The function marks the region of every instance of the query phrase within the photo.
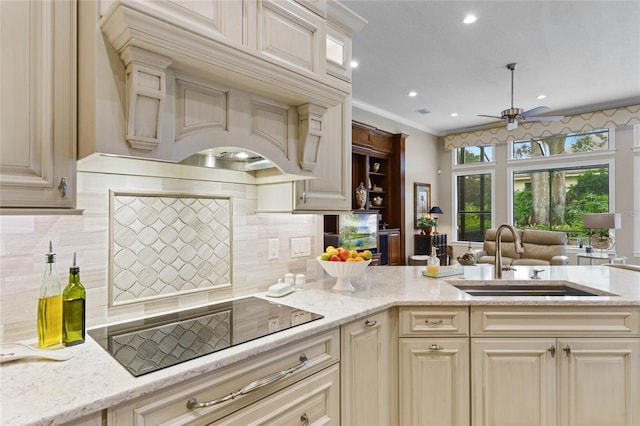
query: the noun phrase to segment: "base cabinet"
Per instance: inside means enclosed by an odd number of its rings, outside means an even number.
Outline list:
[[[640,341],[636,339],[570,339],[533,338],[529,339],[472,339],[472,420],[474,425],[526,424],[531,425],[581,425],[585,424],[630,426],[640,423],[638,403],[640,396],[638,385],[640,378]]]
[[[628,426],[640,424],[640,311],[637,307],[595,306],[574,307],[524,306],[517,309],[509,306],[471,307],[471,400],[473,425],[525,424],[530,425],[589,425]]]
[[[342,349],[341,359],[342,379],[342,424],[352,426],[382,426],[398,424],[397,406],[398,402],[397,377],[397,314],[395,308],[366,317],[348,324],[342,327],[341,345]]]
[[[307,425],[340,425],[340,372],[338,364],[326,369],[240,411],[211,424],[218,426],[275,425],[290,426]]]
[[[175,426],[181,425],[238,424],[276,424],[280,425],[295,424],[339,424],[339,378],[340,342],[339,329],[334,329],[236,363],[199,377],[107,409],[107,425],[138,426],[163,424]],[[192,405],[191,401],[207,405],[201,407]],[[243,389],[243,394],[227,398]],[[263,381],[265,385],[253,386]]]
[[[433,338],[401,338],[399,351],[400,365],[400,390],[399,394],[400,406],[400,425],[469,425],[469,344],[467,338]]]
[[[461,426],[470,424],[469,401],[469,315],[467,307],[427,306],[429,307],[400,307],[399,338],[399,425],[442,425]]]

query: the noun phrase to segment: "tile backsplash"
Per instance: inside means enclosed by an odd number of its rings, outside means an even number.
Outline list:
[[[265,214],[255,213],[257,202],[257,187],[253,185],[198,180],[86,172],[79,172],[77,206],[84,211],[81,215],[0,215],[0,341],[4,342],[36,338],[36,314],[40,283],[44,269],[44,255],[48,250],[48,242],[52,240],[57,257],[57,268],[62,286],[66,285],[69,267],[76,251],[82,282],[87,290],[87,326],[91,327],[203,304],[230,297],[242,296],[265,290],[287,272],[306,273],[308,282],[314,280],[317,273],[314,249],[310,257],[290,258],[290,238],[310,237],[314,248],[320,217],[315,215],[276,213]],[[174,297],[154,299],[140,303],[109,307],[109,203],[110,191],[121,192],[203,194],[230,200],[231,252],[230,276],[233,286],[181,294]],[[278,260],[267,260],[267,239],[279,239],[280,255]]]
[[[109,301],[112,306],[215,288],[231,286],[232,255],[231,250],[231,197],[161,193],[112,192],[110,199],[110,250]]]

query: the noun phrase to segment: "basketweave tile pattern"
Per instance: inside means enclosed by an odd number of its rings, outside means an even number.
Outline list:
[[[111,192],[110,262],[110,302],[112,306],[155,298],[176,296],[185,293],[229,286],[231,282],[231,216],[231,198],[225,197],[155,193],[151,194]]]

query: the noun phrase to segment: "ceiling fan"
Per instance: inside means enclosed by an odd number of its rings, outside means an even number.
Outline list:
[[[514,108],[513,104],[514,84],[514,72],[517,67],[517,63],[511,63],[506,65],[505,67],[511,71],[511,108],[501,111],[501,116],[485,115],[478,115],[481,117],[487,117],[500,119],[507,121],[507,130],[513,130],[517,128],[519,122],[550,121],[560,120],[564,118],[564,116],[538,116],[535,114],[543,113],[551,109],[545,106],[540,106],[524,112],[522,108]]]

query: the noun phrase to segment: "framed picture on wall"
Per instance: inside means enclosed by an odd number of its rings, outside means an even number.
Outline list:
[[[419,218],[424,217],[428,217],[431,206],[431,191],[430,184],[414,182],[414,229],[418,229],[417,222]]]

